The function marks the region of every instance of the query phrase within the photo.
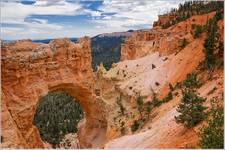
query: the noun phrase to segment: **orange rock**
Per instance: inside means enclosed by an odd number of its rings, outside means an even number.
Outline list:
[[[178,52],[183,49],[183,40],[186,40],[188,44],[194,41],[192,34],[192,24],[198,24],[202,25],[206,24],[207,20],[211,18],[215,15],[215,12],[210,12],[212,13],[201,15],[196,15],[186,20],[176,24],[172,26],[167,29],[162,29],[157,26],[153,28],[148,30],[144,30],[139,32],[135,32],[122,44],[121,49],[121,60],[129,60],[139,58],[145,56],[154,52],[159,52],[161,56],[162,55],[167,55],[171,54],[175,52]],[[157,24],[162,24],[159,22],[167,22],[174,15],[170,14],[168,16],[166,15],[160,16]]]
[[[52,91],[62,90],[69,93],[77,99],[85,112],[87,121],[81,134],[86,141],[80,141],[82,146],[87,147],[82,143],[91,143],[93,137],[97,136],[96,133],[89,136],[86,131],[91,132],[94,128],[98,128],[99,124],[103,124],[98,120],[103,120],[101,107],[96,104],[95,105],[93,100],[95,96],[92,89],[93,83],[93,73],[91,65],[91,53],[90,40],[88,37],[80,38],[76,44],[67,39],[57,39],[53,40],[48,44],[39,44],[33,43],[29,40],[17,41],[16,42],[2,45],[2,92],[4,93],[2,96],[2,103],[3,107],[2,112],[3,140],[3,147],[43,148],[44,146],[37,129],[32,123],[36,108],[41,97]],[[90,140],[84,138],[88,136]]]

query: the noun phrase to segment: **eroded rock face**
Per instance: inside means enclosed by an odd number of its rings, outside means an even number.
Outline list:
[[[203,40],[199,39],[190,45],[185,48],[180,52],[178,54],[174,53],[166,56],[160,56],[159,52],[156,52],[147,56],[133,60],[126,60],[119,63],[107,72],[102,72],[103,79],[105,79],[108,84],[101,84],[107,86],[103,89],[108,89],[108,91],[104,91],[102,98],[102,100],[110,106],[108,110],[108,116],[106,117],[108,120],[107,136],[109,140],[111,140],[127,134],[132,134],[131,127],[134,121],[142,118],[138,110],[137,104],[136,100],[139,95],[143,98],[144,103],[151,102],[154,92],[161,99],[165,97],[168,93],[170,89],[169,85],[175,86],[177,82],[181,82],[186,78],[187,74],[191,72],[196,69],[200,62],[204,59],[203,46]],[[112,146],[113,144],[109,147],[117,148],[121,148],[120,146],[116,147]],[[123,113],[122,115],[121,107],[124,107]],[[128,148],[133,146],[126,145],[128,146],[122,145]]]
[[[158,16],[158,20],[153,23],[153,27],[159,26],[168,22],[175,18],[177,15],[174,13],[167,13],[169,14],[159,15]]]
[[[133,34],[124,44],[121,53],[122,61],[114,65],[110,70],[106,72],[102,69],[102,77],[109,83],[111,82],[114,87],[107,88],[111,90],[103,94],[103,100],[105,100],[107,104],[111,104],[111,115],[107,117],[108,121],[107,135],[110,140],[105,146],[105,148],[175,148],[198,147],[199,137],[198,131],[201,126],[201,123],[193,129],[187,129],[183,126],[176,123],[174,118],[178,113],[176,109],[181,99],[182,93],[180,92],[177,96],[173,96],[172,100],[163,104],[158,108],[154,108],[151,113],[150,118],[144,126],[140,127],[138,131],[133,133],[131,131],[131,126],[135,120],[142,119],[138,112],[136,99],[139,95],[142,96],[144,103],[151,102],[154,92],[161,101],[167,95],[170,90],[170,84],[174,87],[179,82],[185,80],[188,74],[199,69],[199,65],[205,59],[204,42],[207,34],[203,33],[199,38],[194,39],[192,35],[192,24],[199,24],[204,25],[208,19],[215,15],[215,11],[211,13],[199,16],[194,16],[187,20],[179,23],[167,29],[153,28],[153,29]],[[210,100],[212,97],[216,97],[222,100],[221,94],[223,90],[223,70],[219,70],[218,72],[215,71],[213,75],[213,80],[210,81],[206,80],[198,91],[202,97],[207,98],[205,105],[210,106]],[[218,22],[219,32],[224,28],[223,20]],[[217,85],[217,91],[211,95],[206,94]],[[189,44],[182,46],[180,42],[185,38]],[[121,115],[120,105],[124,106],[124,115]],[[220,35],[220,40],[223,40],[223,32]],[[121,100],[119,105],[116,100]],[[207,77],[207,72],[204,73]]]
[[[149,54],[157,51],[164,55],[173,53],[176,49],[178,51],[182,49],[182,40],[183,40],[186,33],[187,32],[184,32],[174,33],[170,31],[166,32],[168,31],[163,32],[159,30],[152,30],[150,31],[138,32],[135,34],[130,38],[122,45],[121,52],[121,60],[132,59],[140,58]]]
[[[79,39],[77,43],[74,43],[67,39],[56,39],[47,44],[37,44],[33,43],[29,40],[18,41],[16,42],[2,45],[2,104],[2,123],[3,131],[2,135],[4,139],[2,145],[4,147],[39,148],[43,148],[44,146],[39,134],[38,130],[32,123],[39,99],[43,96],[52,91],[61,90],[67,92],[78,100],[86,114],[86,123],[82,128],[84,129],[80,133],[85,140],[81,141],[81,147],[86,147],[88,143],[91,148],[92,137],[98,136],[95,134],[88,135],[87,131],[91,131],[95,128],[100,128],[101,124],[105,123],[104,117],[102,117],[102,108],[94,101],[95,97],[93,93],[93,74],[91,66],[91,53],[90,40],[87,36],[83,38]]]
[[[194,41],[194,39],[192,35],[193,31],[192,26],[194,24],[204,25],[207,21],[207,20],[215,15],[215,12],[213,12],[208,14],[200,15],[193,16],[185,21],[179,23],[172,26],[167,29],[161,29],[161,28],[157,26],[151,29],[133,33],[124,43],[121,47],[121,60],[131,60],[139,58],[155,52],[159,52],[161,56],[162,55],[167,55],[172,54],[172,53],[181,51],[185,46],[185,44],[189,44]],[[159,22],[163,22],[161,20],[167,21],[170,17],[166,16],[167,19],[160,19],[161,17],[159,18]]]

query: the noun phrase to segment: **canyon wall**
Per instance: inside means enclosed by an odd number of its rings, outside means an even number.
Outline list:
[[[215,11],[211,13],[202,15],[197,15],[193,16],[190,18],[177,24],[166,29],[162,29],[161,27],[157,26],[151,29],[133,33],[131,37],[127,38],[125,42],[122,44],[121,49],[121,60],[130,60],[142,57],[155,52],[159,52],[161,56],[162,55],[167,55],[171,54],[175,52],[177,53],[185,47],[185,44],[189,44],[194,41],[194,39],[192,35],[193,31],[192,26],[193,24],[202,25],[206,24],[207,20],[211,18],[215,15]],[[169,19],[167,19],[163,21],[165,22]]]

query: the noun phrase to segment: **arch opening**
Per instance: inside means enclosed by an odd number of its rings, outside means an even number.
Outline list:
[[[77,127],[80,120],[83,119],[85,114],[81,106],[74,97],[73,97],[69,94],[63,91],[53,91],[55,92],[50,92],[39,100],[36,111],[34,116],[33,123],[38,129],[41,137],[42,141],[46,142],[52,145],[53,148],[67,148],[71,146],[71,142],[64,139],[71,137],[73,141],[73,148],[80,148],[79,145],[79,140],[76,138],[78,129]]]

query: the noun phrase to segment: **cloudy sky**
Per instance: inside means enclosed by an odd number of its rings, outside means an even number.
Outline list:
[[[152,25],[154,20],[157,20],[157,15],[162,14],[168,11],[172,8],[177,8],[180,1],[176,0],[171,1],[167,0],[1,0],[1,39],[7,39],[7,40],[28,38],[33,39],[60,38],[58,37],[80,37],[85,35],[92,36],[102,33],[122,31],[150,28]]]

